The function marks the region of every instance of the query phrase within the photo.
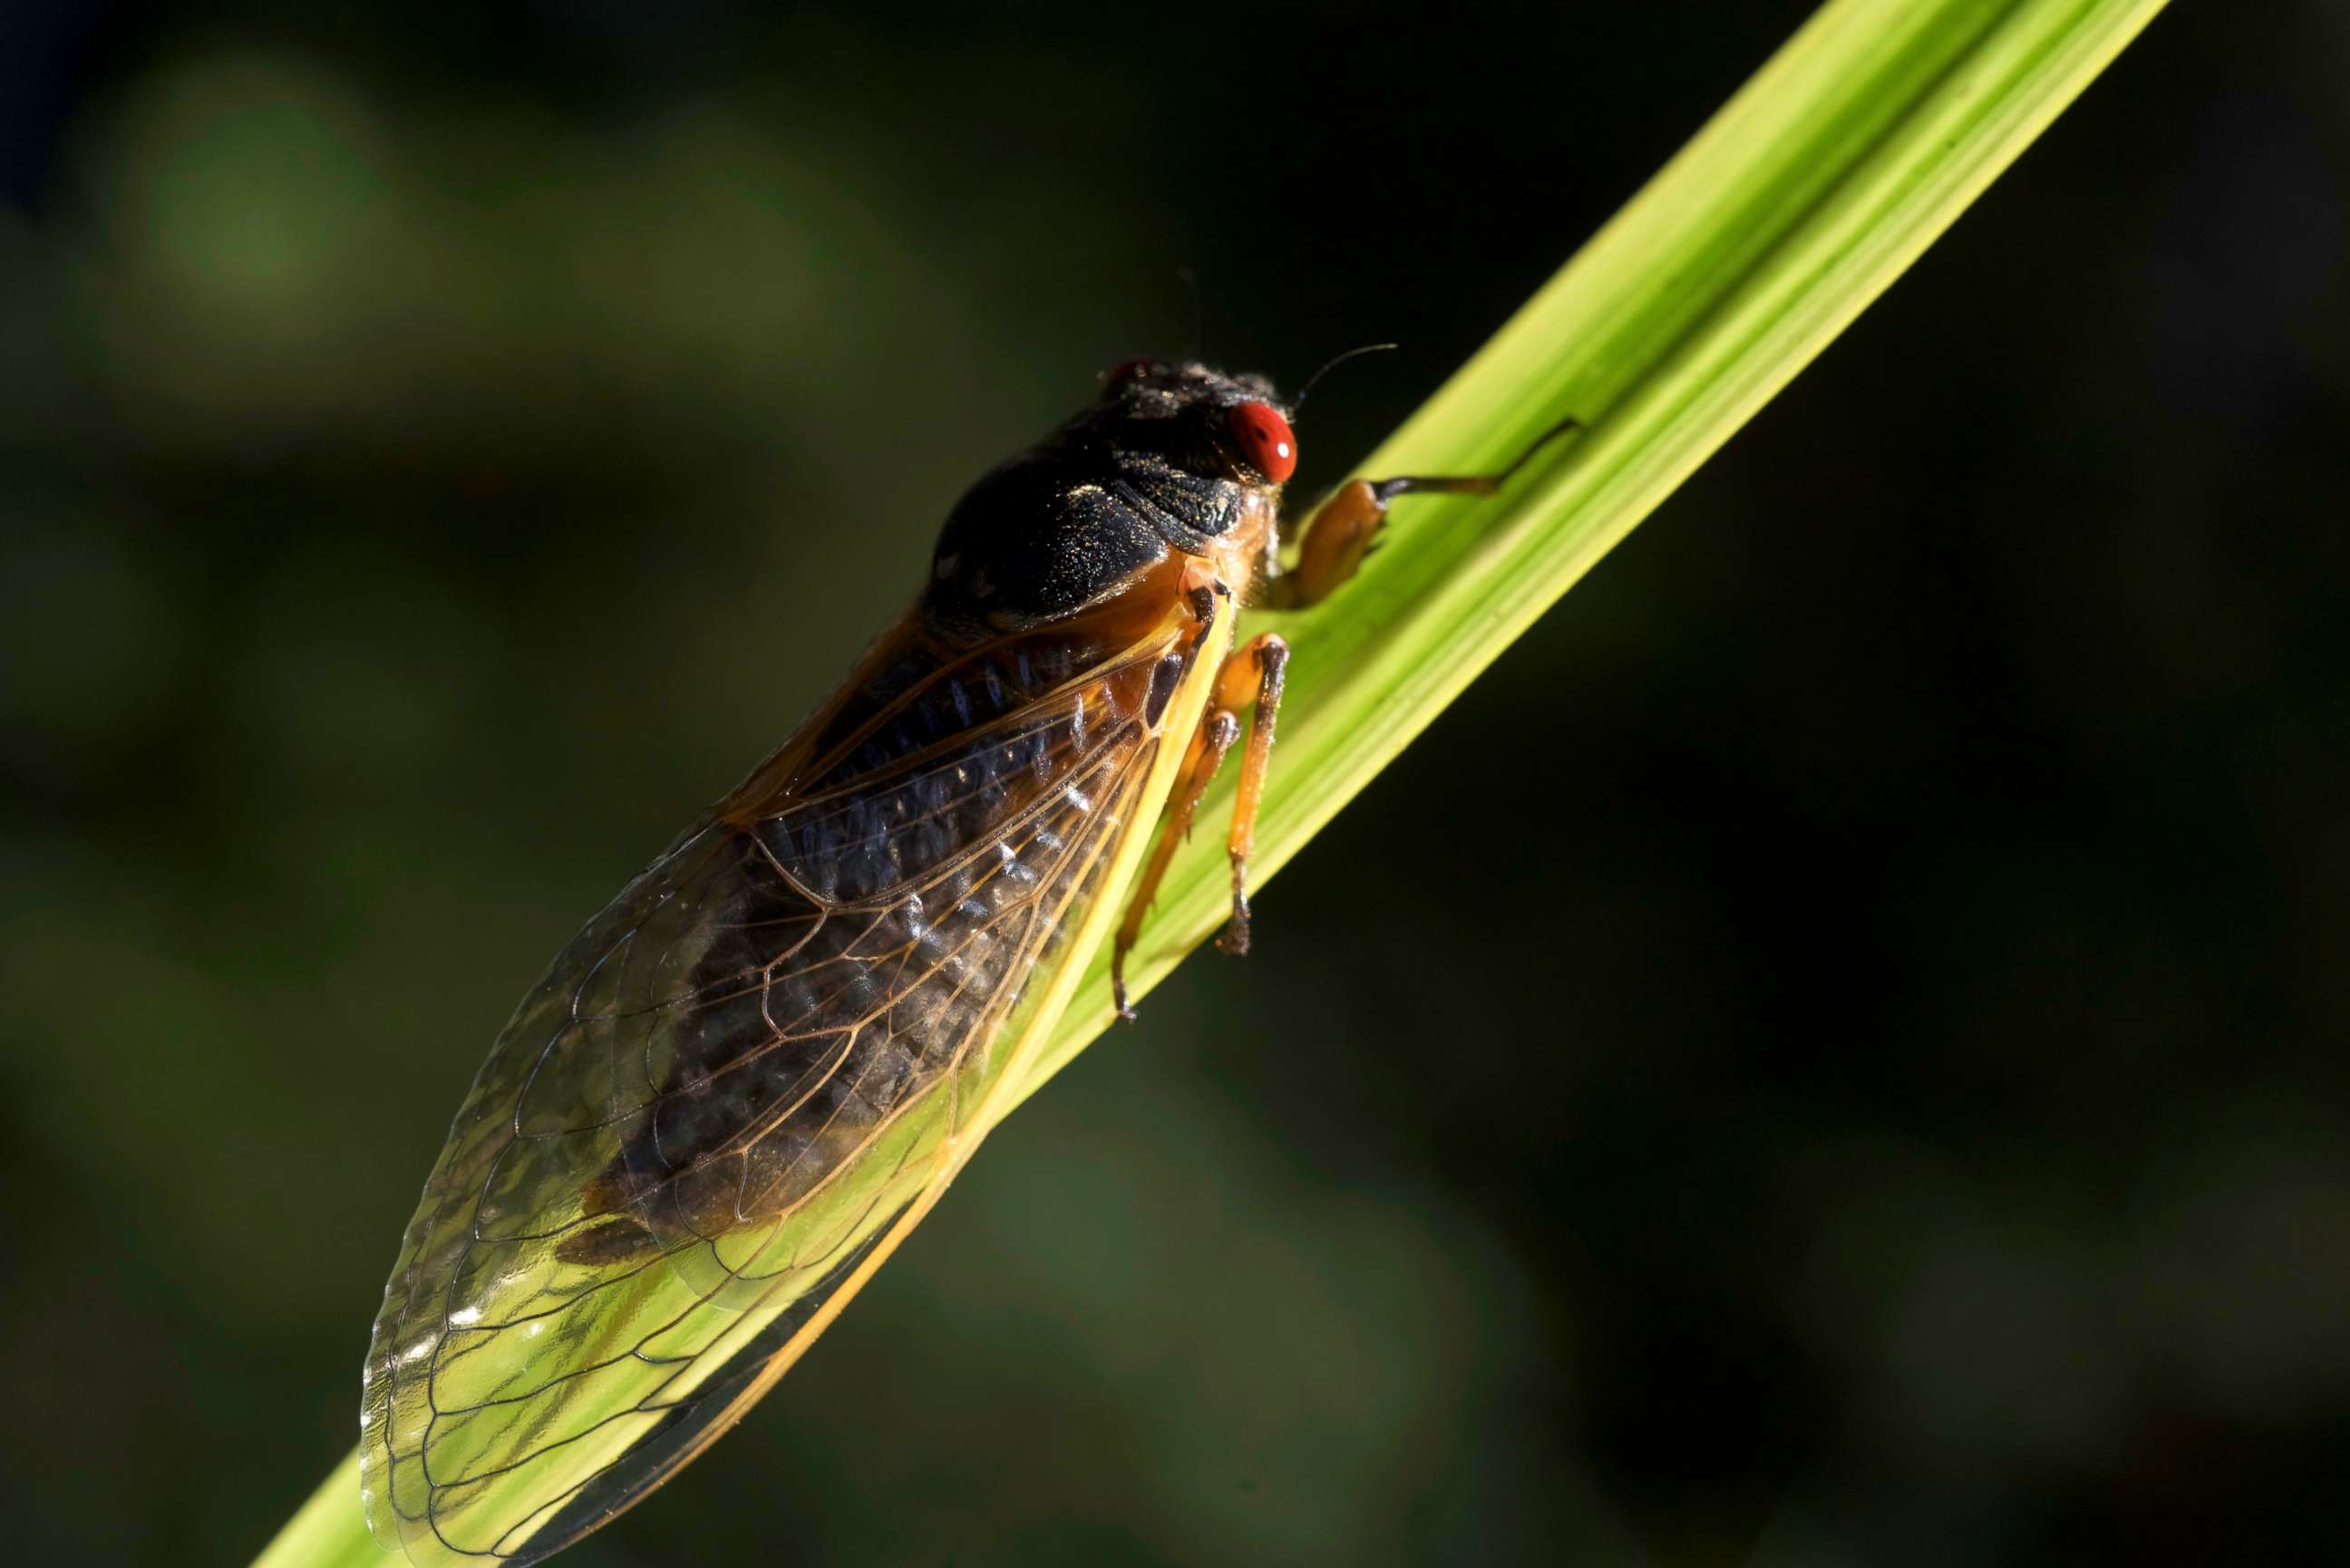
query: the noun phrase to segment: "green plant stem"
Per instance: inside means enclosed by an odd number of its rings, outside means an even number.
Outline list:
[[[1399,520],[1360,578],[1323,607],[1279,621],[1295,650],[1276,767],[1258,831],[1252,878],[1260,888],[1476,676],[1889,286],[2158,13],[2165,0],[1831,0],[1674,160],[1367,462],[1363,472],[1483,472],[1565,416],[1581,418],[1586,432],[1504,495],[1470,513]],[[1143,995],[1223,921],[1228,892],[1220,848],[1203,835],[1173,864],[1128,981]],[[1109,1025],[1106,955],[1100,957],[1022,1092],[1032,1092]],[[1208,823],[1229,806],[1230,779],[1200,809]]]
[[[1830,0],[1674,160],[1364,465],[1366,472],[1489,471],[1567,414],[1587,427],[1492,502],[1450,502],[1440,526],[1401,518],[1358,579],[1326,605],[1280,620],[1295,651],[1276,768],[1259,828],[1254,878],[1261,887],[1484,668],[1889,285],[2160,10],[2164,0]],[[1128,976],[1139,996],[1222,921],[1227,887],[1221,849],[1204,834],[1174,865]],[[338,1468],[256,1562],[256,1568],[357,1568],[382,1561],[360,1515],[355,1456]],[[1110,1023],[1106,955],[1101,955],[1018,1096],[1025,1097]],[[1205,821],[1229,804],[1229,780],[1201,810]]]

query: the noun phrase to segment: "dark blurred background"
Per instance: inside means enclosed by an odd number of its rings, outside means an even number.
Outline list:
[[[1011,1125],[876,1286],[738,1434],[568,1563],[1818,1564],[2350,1560],[2350,301],[2345,290],[2350,15],[2328,0],[2174,9],[1858,327],[1494,670],[1268,893],[1248,964],[1200,960]],[[1501,321],[1801,20],[1807,0],[1497,11],[1100,7],[1025,19],[731,5],[16,5],[0,26],[0,1171],[7,1197],[5,1523],[16,1562],[242,1563],[352,1444],[361,1349],[398,1235],[461,1091],[512,1002],[577,922],[810,706],[918,579],[934,524],[966,481],[1087,396],[1100,365],[1188,342],[1196,268],[1211,354],[1289,379],[1367,338],[1405,341],[1316,397],[1302,483],[1332,480]]]

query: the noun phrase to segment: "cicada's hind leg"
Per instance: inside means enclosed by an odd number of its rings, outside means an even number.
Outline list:
[[[1378,481],[1355,480],[1341,487],[1316,509],[1304,530],[1296,565],[1269,585],[1269,603],[1279,609],[1302,607],[1320,602],[1354,576],[1376,543],[1390,502],[1406,493],[1492,494],[1497,492],[1543,447],[1582,428],[1571,418],[1544,432],[1517,457],[1497,472],[1482,475],[1403,475]]]
[[[1176,849],[1189,836],[1201,797],[1241,733],[1240,710],[1255,708],[1243,753],[1235,810],[1226,843],[1232,876],[1232,915],[1221,943],[1229,953],[1245,953],[1249,936],[1246,870],[1289,651],[1286,642],[1276,634],[1260,634],[1232,652],[1219,671],[1205,716],[1191,742],[1159,839],[1133,892],[1113,944],[1112,972],[1114,997],[1121,1018],[1134,1018],[1124,981],[1124,966]]]

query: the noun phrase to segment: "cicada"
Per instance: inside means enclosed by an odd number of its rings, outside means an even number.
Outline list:
[[[1235,643],[1238,607],[1312,604],[1354,574],[1395,499],[1409,492],[1492,492],[1508,473],[1350,482],[1285,545],[1279,504],[1298,461],[1289,404],[1263,377],[1138,359],[1107,373],[1098,400],[972,486],[945,520],[921,594],[794,735],[681,835],[562,950],[504,1028],[456,1116],[391,1272],[363,1375],[361,1489],[372,1532],[420,1564],[478,1559],[536,1563],[630,1507],[744,1414],[808,1346],[929,1210],[1009,1103],[1078,979],[1078,961],[1108,936],[1124,1013],[1123,961],[1209,779],[1240,745],[1227,949],[1248,945],[1248,859],[1289,653],[1275,632]]]

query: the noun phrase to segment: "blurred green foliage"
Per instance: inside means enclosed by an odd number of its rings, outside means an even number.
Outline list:
[[[2350,1451],[2350,1142],[2343,1129],[2350,905],[2345,234],[2347,27],[2324,0],[2174,10],[1903,286],[1326,833],[1264,900],[1260,952],[1243,968],[1198,962],[1014,1121],[868,1294],[743,1429],[574,1562],[1097,1563],[2339,1561],[2350,1541],[2331,1491]],[[565,935],[827,688],[916,581],[931,530],[962,484],[1086,395],[1093,368],[1190,337],[1180,262],[1201,275],[1210,353],[1295,379],[1337,348],[1394,336],[1408,350],[1316,393],[1303,479],[1328,479],[1468,350],[1801,19],[1801,0],[1484,17],[1308,10],[999,18],[594,6],[303,10],[255,2],[194,12],[27,7],[0,105],[0,1179],[9,1195],[10,1529],[24,1561],[216,1563],[249,1557],[351,1440],[365,1330],[415,1189],[491,1031]]]

